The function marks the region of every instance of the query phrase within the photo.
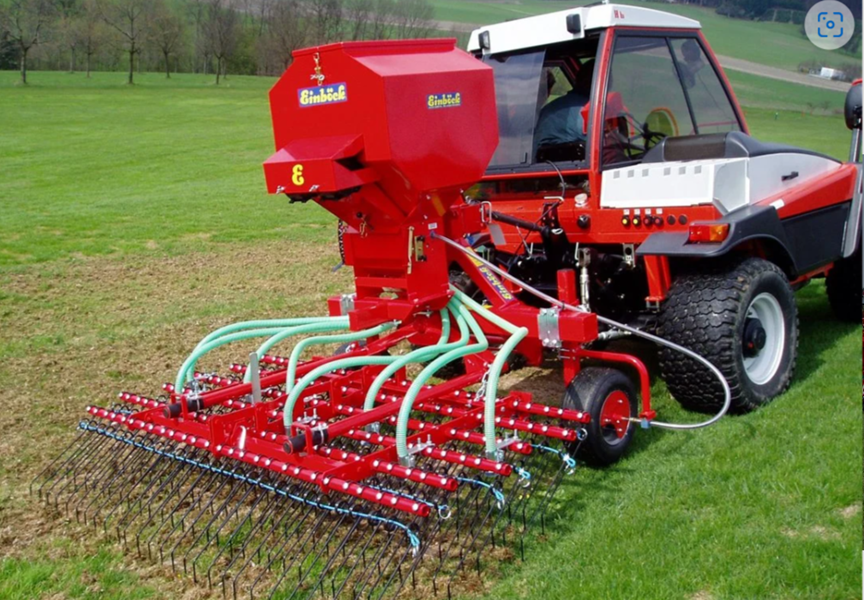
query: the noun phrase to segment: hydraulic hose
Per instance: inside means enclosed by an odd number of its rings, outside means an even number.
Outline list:
[[[360,356],[344,358],[326,363],[312,370],[292,386],[290,381],[286,383],[286,391],[288,395],[283,410],[283,421],[287,432],[293,422],[293,414],[296,403],[300,395],[310,383],[323,375],[340,369],[366,366],[371,365],[388,365],[398,357],[389,356]],[[329,336],[332,342],[353,341],[378,335],[396,326],[395,321],[356,333],[339,336]]]
[[[295,346],[289,358],[289,362],[286,375],[286,393],[290,394],[295,384],[296,376],[296,372],[300,357],[305,349],[310,346],[332,343],[342,344],[355,342],[360,340],[364,340],[393,328],[398,324],[395,322],[390,322],[373,328],[357,332],[342,334],[313,337],[302,340]]]
[[[291,327],[317,323],[332,323],[347,322],[348,317],[308,317],[300,318],[269,320],[257,320],[240,322],[225,326],[210,333],[198,343],[181,367],[175,379],[175,389],[179,393],[183,388],[186,382],[192,380],[195,366],[200,358],[209,352],[225,344],[255,337],[271,336],[282,332]]]
[[[196,347],[196,349],[218,338],[231,333],[245,329],[276,328],[282,328],[313,323],[340,321],[347,321],[348,316],[342,316],[338,317],[308,317],[281,319],[265,320],[256,320],[239,322],[225,326],[212,332],[202,339]]]
[[[376,378],[370,386],[365,398],[363,410],[368,411],[374,407],[376,397],[384,383],[400,369],[409,364],[426,361],[451,349],[446,343],[449,338],[451,327],[449,313],[450,303],[448,307],[440,311],[442,327],[441,335],[436,345],[419,348],[399,358],[384,369]],[[454,314],[457,319],[461,318],[458,314]]]
[[[692,430],[706,427],[712,425],[721,419],[728,411],[731,405],[732,397],[731,390],[725,378],[720,370],[708,360],[689,349],[654,335],[597,314],[598,321],[612,327],[632,334],[678,352],[700,363],[710,370],[721,384],[724,391],[724,402],[719,412],[708,420],[692,424],[684,424],[650,421],[650,426],[673,430]],[[478,255],[469,248],[463,246],[452,240],[433,231],[429,235],[434,239],[438,239],[453,248],[473,258],[503,278],[508,280],[535,296],[553,305],[575,312],[589,312],[582,307],[572,305],[550,296],[511,275]]]
[[[460,300],[467,306],[486,320],[502,329],[511,335],[497,353],[495,359],[489,369],[485,392],[484,419],[484,431],[486,454],[491,459],[497,455],[497,450],[495,428],[495,412],[499,379],[503,368],[513,351],[529,333],[527,328],[516,326],[488,310],[452,285],[451,289]]]
[[[195,366],[200,358],[211,351],[224,345],[233,342],[258,337],[272,336],[284,330],[284,327],[268,327],[270,328],[251,329],[228,334],[198,345],[184,362],[177,374],[175,382],[175,389],[177,393],[181,392],[186,382],[192,380]]]
[[[403,462],[410,457],[407,445],[407,432],[410,415],[415,400],[428,379],[444,366],[453,361],[468,355],[485,351],[488,347],[488,341],[480,326],[465,306],[457,300],[456,308],[459,314],[470,329],[475,339],[476,343],[453,349],[443,354],[434,360],[419,374],[410,387],[404,398],[399,411],[396,429],[396,445],[398,458]]]
[[[261,345],[256,352],[259,359],[268,353],[272,347],[289,337],[309,333],[321,333],[339,330],[346,330],[350,327],[348,319],[338,321],[314,323],[286,328],[270,338]],[[244,377],[244,383],[249,383],[251,379],[251,364]],[[308,338],[300,342],[300,344],[309,340],[315,340],[320,338]]]

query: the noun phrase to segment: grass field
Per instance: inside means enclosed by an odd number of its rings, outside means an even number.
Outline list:
[[[202,598],[208,595],[161,567],[127,555],[86,528],[42,509],[27,495],[27,484],[37,470],[71,440],[85,404],[104,404],[122,388],[154,395],[199,338],[219,325],[243,319],[323,313],[327,295],[349,289],[350,273],[329,271],[337,259],[332,218],[314,205],[292,205],[265,194],[260,163],[272,152],[266,92],[273,80],[231,77],[223,88],[196,76],[142,75],[134,89],[123,85],[123,74],[96,74],[92,80],[60,73],[33,73],[30,88],[15,87],[15,73],[0,72],[0,385],[0,533],[0,599],[39,598]],[[790,391],[767,409],[694,433],[639,432],[634,453],[607,471],[578,470],[559,493],[545,536],[529,543],[526,560],[492,566],[480,595],[490,598],[729,599],[852,599],[860,593],[862,418],[857,399],[861,350],[859,327],[838,324],[830,317],[821,284],[798,292],[802,332],[798,375]],[[839,117],[802,114],[811,91],[790,84],[735,77],[754,136],[801,145],[844,157],[849,136]],[[559,394],[559,374],[524,370],[509,377],[507,385]],[[660,412],[670,420],[695,419],[675,406],[659,381],[654,387]],[[782,96],[788,105],[775,116],[770,98]],[[841,95],[825,96],[840,105]]]
[[[706,36],[715,53],[782,68],[793,70],[803,61],[816,60],[823,61],[827,64],[860,62],[860,57],[822,50],[816,47],[801,33],[798,25],[782,23],[747,21],[727,18],[717,14],[713,9],[687,5],[632,0],[624,3],[675,13],[700,21]],[[478,24],[487,24],[570,8],[590,3],[583,0],[510,0],[498,1],[470,0],[433,0],[437,20]]]

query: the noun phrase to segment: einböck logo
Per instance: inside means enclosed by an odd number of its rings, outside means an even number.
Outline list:
[[[346,102],[347,100],[347,83],[337,83],[329,85],[318,87],[307,88],[298,90],[298,96],[300,107],[307,107]]]
[[[454,93],[435,94],[429,95],[427,99],[427,105],[429,109],[448,108],[461,106],[461,93],[453,92]]]

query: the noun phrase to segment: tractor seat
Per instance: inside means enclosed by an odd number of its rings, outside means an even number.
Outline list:
[[[735,132],[672,137],[666,137],[645,153],[642,163],[651,163],[679,161],[758,157],[766,155],[788,153],[811,155],[836,160],[823,154],[809,150],[777,143],[761,142],[741,132]]]

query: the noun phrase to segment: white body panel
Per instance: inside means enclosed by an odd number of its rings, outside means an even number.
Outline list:
[[[600,203],[603,208],[635,209],[696,206],[713,203],[723,215],[750,204],[755,203],[840,167],[836,161],[818,156],[796,153],[777,153],[757,157],[648,163],[604,171]],[[797,171],[798,176],[782,180]]]
[[[603,4],[555,12],[482,27],[472,32],[468,46],[468,52],[481,51],[479,39],[481,32],[489,31],[491,49],[482,49],[485,54],[495,54],[548,45],[583,38],[585,31],[607,28],[614,26],[675,28],[684,29],[699,29],[702,25],[697,21],[672,14],[646,8],[615,4]],[[575,34],[567,31],[566,18],[572,14],[580,14],[583,31]]]
[[[711,203],[716,197],[726,212],[749,202],[749,189],[746,184],[747,158],[717,160],[653,163],[604,171],[601,195],[601,208],[646,208],[685,207]]]

